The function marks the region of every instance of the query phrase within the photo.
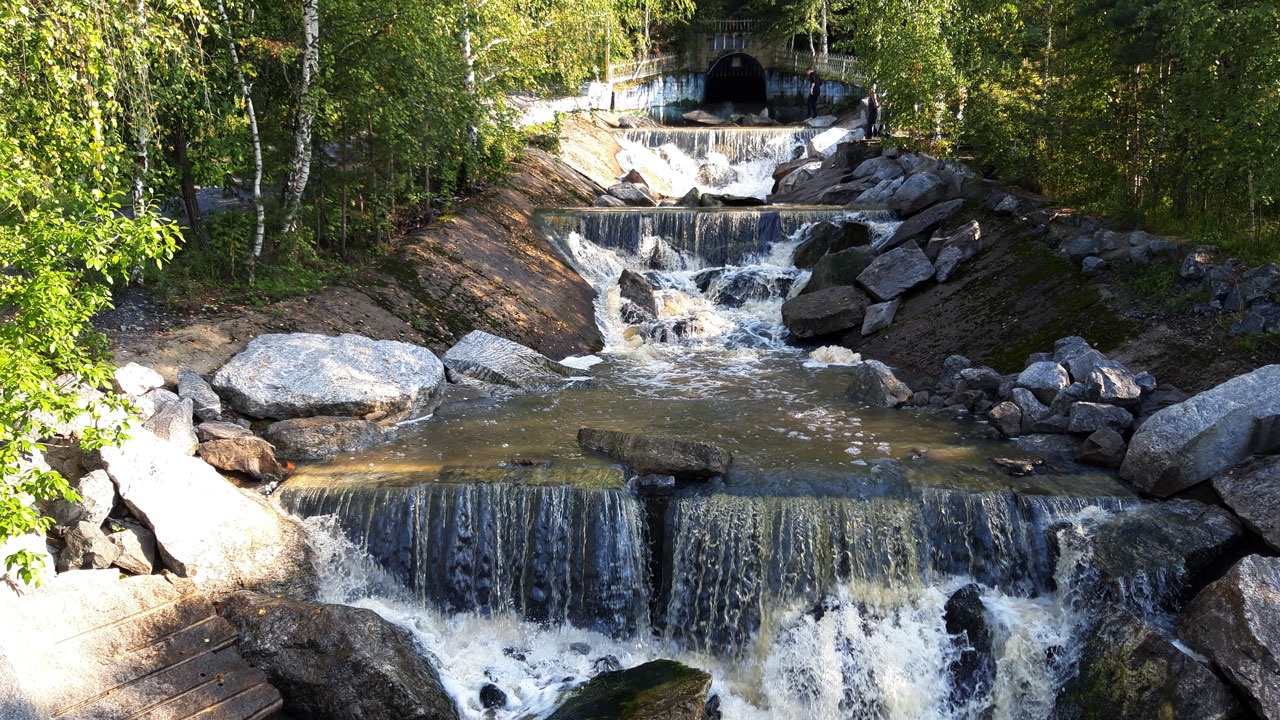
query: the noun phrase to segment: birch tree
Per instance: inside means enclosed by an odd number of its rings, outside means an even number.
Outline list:
[[[294,152],[285,184],[282,208],[282,231],[288,233],[296,230],[295,219],[310,175],[312,150],[311,135],[316,109],[312,85],[319,66],[320,23],[319,12],[319,0],[301,0],[301,15],[303,34],[302,61],[297,115],[294,136]]]
[[[230,61],[244,105],[250,131],[254,168],[252,187],[253,202],[256,222],[251,245],[250,284],[253,280],[253,269],[262,252],[265,234],[265,210],[262,197],[263,159],[261,138],[250,85],[241,61],[233,28],[227,12],[224,0],[217,0],[217,9],[226,37]]]

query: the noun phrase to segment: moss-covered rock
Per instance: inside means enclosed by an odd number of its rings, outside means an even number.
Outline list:
[[[572,691],[564,703],[547,720],[701,720],[711,685],[711,676],[707,673],[671,660],[656,660],[626,670],[604,673]]]

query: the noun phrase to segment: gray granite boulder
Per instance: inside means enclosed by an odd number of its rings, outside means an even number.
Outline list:
[[[907,178],[894,194],[890,203],[890,208],[898,211],[904,216],[913,214],[941,200],[947,192],[947,184],[938,176],[929,172],[920,172]]]
[[[149,392],[146,397],[160,397],[165,398],[156,402],[154,412],[142,422],[142,427],[169,442],[186,455],[193,455],[198,444],[198,439],[194,429],[193,416],[193,405],[190,399],[171,400],[174,394],[158,389]]]
[[[1085,378],[1084,383],[1087,396],[1091,401],[1127,407],[1137,405],[1141,397],[1141,390],[1132,373],[1115,361],[1106,360],[1095,363]]]
[[[639,185],[629,182],[622,182],[609,187],[607,191],[609,195],[620,200],[628,206],[637,207],[656,207],[657,203],[647,186]]]
[[[104,522],[114,506],[116,499],[116,489],[109,476],[102,469],[97,469],[69,482],[72,488],[81,496],[81,500],[74,502],[61,498],[45,501],[39,504],[41,510],[54,519],[55,524],[69,527],[83,521],[98,527]]]
[[[107,538],[120,552],[114,562],[114,566],[136,575],[147,575],[154,571],[157,559],[155,535],[146,527],[136,523],[113,520]]]
[[[783,304],[781,310],[783,324],[797,337],[809,338],[861,327],[869,300],[864,292],[854,287],[837,286],[795,296]]]
[[[886,328],[890,326],[901,304],[901,299],[897,298],[889,302],[875,304],[867,306],[860,333],[863,336],[867,336]]]
[[[1108,428],[1119,431],[1129,428],[1133,422],[1133,416],[1126,409],[1107,404],[1087,402],[1078,402],[1072,405],[1069,417],[1068,431],[1074,433],[1089,434],[1103,428]]]
[[[823,256],[856,247],[868,245],[870,241],[869,229],[866,224],[852,221],[822,221],[809,226],[804,230],[801,241],[794,251],[792,260],[795,267],[802,269],[812,268]]]
[[[1134,435],[1120,473],[1122,478],[1153,494],[1165,496],[1196,484],[1247,459],[1252,454],[1268,451],[1280,445],[1280,365],[1269,365],[1230,380],[1180,403],[1160,410],[1146,420]]]
[[[255,436],[247,436],[224,439],[217,439],[202,443],[198,446],[198,453],[201,458],[214,467],[224,471],[242,473],[260,481],[280,481],[284,475],[284,469],[276,459],[274,448],[264,440]]]
[[[1010,401],[1004,401],[991,408],[987,414],[989,422],[1006,437],[1018,437],[1021,433],[1023,422],[1022,411],[1016,404]]]
[[[191,400],[195,417],[202,421],[218,421],[222,419],[221,399],[209,384],[198,374],[191,369],[179,368],[177,393],[181,398]]]
[[[1118,468],[1122,462],[1127,446],[1122,436],[1114,428],[1104,427],[1093,432],[1085,440],[1076,457],[1077,462],[1105,467]]]
[[[374,340],[350,333],[335,337],[306,333],[260,335],[214,374],[212,386],[237,411],[251,417],[281,419],[327,415],[361,416],[375,412],[384,412],[393,420],[430,414],[439,404],[443,393],[444,367],[431,350],[404,342]]]
[[[591,719],[628,720],[701,720],[705,718],[712,678],[710,674],[671,660],[654,660],[629,669],[602,673],[567,695],[564,703],[546,720],[587,720]]]
[[[876,360],[865,360],[850,367],[851,382],[845,394],[849,399],[867,404],[873,407],[890,408],[898,407],[910,400],[912,393],[911,388],[897,378],[889,367]]]
[[[559,389],[569,384],[570,378],[581,377],[584,372],[559,363],[525,346],[480,330],[473,330],[443,355],[443,361],[451,374],[463,375],[485,382],[525,390],[540,390]]]
[[[826,288],[838,286],[852,286],[856,284],[857,276],[870,265],[877,255],[876,250],[869,246],[860,246],[824,255],[813,265],[810,277],[801,290],[802,294],[815,292]]]
[[[1042,361],[1031,364],[1020,373],[1015,386],[1027,389],[1041,402],[1047,404],[1051,403],[1056,396],[1071,384],[1066,370],[1059,363],[1048,361]]]
[[[201,442],[252,436],[252,431],[248,428],[231,422],[215,421],[201,423],[196,426],[196,432]]]
[[[937,270],[936,275],[938,282],[946,282],[951,278],[960,264],[976,255],[982,248],[980,224],[976,221],[972,221],[945,240],[934,264]]]
[[[910,242],[877,257],[858,277],[858,281],[873,297],[882,302],[889,301],[933,277],[936,270],[916,243]]]
[[[1178,623],[1178,635],[1192,649],[1210,658],[1232,684],[1240,690],[1261,718],[1268,720],[1280,720],[1280,558],[1251,555],[1239,561],[1224,576],[1201,591],[1186,608]]]
[[[63,533],[64,547],[58,556],[57,567],[58,572],[85,569],[104,569],[110,567],[120,555],[120,550],[110,541],[97,524],[81,521],[70,527]]]
[[[1280,456],[1269,456],[1256,459],[1214,477],[1211,484],[1227,506],[1231,508],[1247,527],[1262,538],[1272,549],[1280,551]]]
[[[892,249],[913,238],[927,234],[951,217],[963,207],[964,199],[956,199],[935,204],[908,218],[890,235],[877,244],[880,249]]]

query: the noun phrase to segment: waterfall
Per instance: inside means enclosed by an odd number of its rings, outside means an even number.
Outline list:
[[[621,490],[583,488],[566,485],[528,486],[503,483],[434,483],[406,486],[287,487],[280,491],[281,506],[303,517],[334,514],[343,532],[426,605],[448,612],[512,613],[537,622],[566,623],[615,636],[631,636],[647,626],[646,550],[642,528],[643,508],[635,497]]]
[[[704,158],[714,153],[722,154],[732,163],[766,160],[776,164],[793,159],[794,152],[823,129],[781,126],[752,128],[664,128],[620,130],[614,132],[616,138],[639,144],[653,150],[670,146],[693,158]]]
[[[965,577],[1010,595],[1033,597],[1055,589],[1053,559],[1048,548],[1048,529],[1090,506],[1113,510],[1132,502],[1116,498],[1021,497],[1010,491],[983,492],[926,489],[909,498],[779,497],[714,494],[689,496],[673,501],[668,511],[663,587],[665,608],[655,622],[677,645],[705,652],[736,654],[748,650],[757,639],[772,640],[782,619],[798,607],[811,608],[843,586],[919,589]]]

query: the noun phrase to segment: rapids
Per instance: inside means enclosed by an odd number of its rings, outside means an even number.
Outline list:
[[[808,278],[789,261],[805,225],[838,216],[868,224],[874,237],[893,231],[893,217],[829,208],[547,210],[542,217],[549,236],[597,292],[596,314],[606,345],[597,356],[567,360],[595,380],[588,387],[444,405],[430,421],[404,427],[394,444],[302,468],[277,493],[278,503],[305,518],[322,563],[323,600],[366,606],[411,630],[438,662],[443,679],[466,718],[537,718],[553,711],[561,694],[601,670],[667,656],[711,671],[724,718],[821,720],[955,718],[1045,718],[1077,653],[1085,611],[1075,591],[1089,569],[1088,520],[1138,502],[1109,475],[1062,462],[1028,478],[995,471],[987,459],[1010,448],[974,436],[979,423],[971,417],[861,408],[843,397],[849,354],[826,349],[814,356],[788,344],[779,308]],[[667,181],[692,188],[707,161],[733,169],[733,180],[703,188],[758,195],[774,165],[796,153],[806,133],[795,129],[629,131],[620,136],[623,169],[660,162]],[[611,460],[579,451],[574,435],[582,425],[687,437],[716,443],[736,453],[734,469],[725,478],[681,488],[669,498],[643,499]],[[968,642],[946,630],[945,607],[953,592],[976,582],[991,626],[994,672],[974,679],[956,671]],[[625,267],[644,274],[656,289],[658,316],[638,319],[621,299],[617,278]],[[487,712],[476,694],[489,681],[509,694],[508,706]]]

